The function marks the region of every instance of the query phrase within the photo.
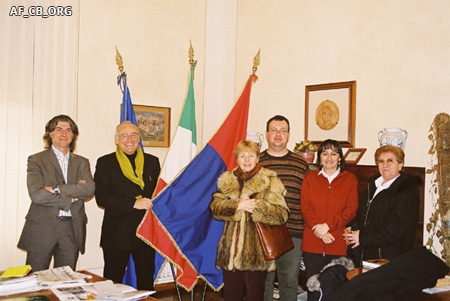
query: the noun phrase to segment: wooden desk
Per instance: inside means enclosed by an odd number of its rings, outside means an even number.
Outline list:
[[[43,290],[32,292],[25,293],[6,296],[0,296],[0,300],[10,300],[14,301],[15,299],[19,300],[19,298],[28,297],[46,296],[49,300],[54,301],[59,301],[58,297],[54,295],[50,289],[43,289]],[[90,283],[107,280],[106,279],[102,277],[87,271],[79,271],[84,274],[91,275],[92,277],[93,278],[87,280],[88,283]],[[141,300],[153,301],[157,301],[159,299],[156,299],[150,296],[146,298]]]

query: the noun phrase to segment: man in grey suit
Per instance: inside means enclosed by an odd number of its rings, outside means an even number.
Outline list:
[[[85,211],[84,202],[93,196],[95,190],[95,186],[88,159],[73,153],[79,133],[78,128],[74,121],[67,115],[58,115],[51,119],[46,125],[43,139],[45,143],[45,150],[30,156],[28,160],[27,173],[27,184],[31,202],[22,233],[18,243],[18,248],[27,251],[26,263],[31,265],[33,271],[48,269],[53,257],[54,267],[69,266],[75,271],[79,254],[85,251],[86,230],[87,218]]]

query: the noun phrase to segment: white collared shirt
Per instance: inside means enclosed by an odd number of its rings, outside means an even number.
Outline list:
[[[56,156],[63,174],[65,183],[67,183],[67,174],[69,159],[70,155],[70,151],[68,151],[66,155],[65,155],[53,145],[52,144],[52,149]],[[68,211],[60,210],[59,212],[59,216],[71,216],[71,213],[70,208]]]
[[[53,145],[52,144],[52,149],[57,157],[58,161],[62,171],[64,178],[66,184],[67,182],[67,172],[70,154],[69,150],[65,155]]]
[[[383,184],[383,180],[384,180],[382,176],[381,176],[375,180],[375,186],[377,187],[375,192],[372,198],[372,199],[380,192],[384,190],[389,188],[394,181],[401,175],[399,174],[398,176],[394,178]]]
[[[323,168],[321,170],[318,175],[322,175],[326,178],[327,178],[329,183],[330,183],[337,177],[340,172],[340,167],[338,167],[336,171],[331,175],[329,175],[325,172]]]

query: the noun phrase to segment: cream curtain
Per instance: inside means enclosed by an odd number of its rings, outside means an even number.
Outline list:
[[[26,186],[26,165],[28,156],[43,149],[42,138],[46,122],[59,113],[70,115],[76,122],[77,116],[77,71],[78,59],[79,1],[59,0],[21,1],[3,0],[0,6],[0,34],[2,46],[0,48],[0,133],[3,143],[0,144],[0,271],[10,266],[24,264],[26,254],[16,247],[30,202]],[[39,14],[42,8],[42,14],[58,12],[65,15],[44,17],[38,16],[22,17],[29,12]],[[21,16],[17,15],[22,6],[24,11]]]

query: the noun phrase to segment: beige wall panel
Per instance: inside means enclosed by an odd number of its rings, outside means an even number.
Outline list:
[[[171,137],[175,132],[187,90],[189,66],[188,59],[188,51],[191,40],[195,53],[195,58],[198,62],[195,74],[195,88],[196,112],[198,131],[198,140],[201,144],[201,134],[204,72],[205,64],[204,54],[205,36],[205,19],[206,1],[152,1],[138,0],[129,2],[104,0],[82,1],[80,8],[79,101],[78,111],[80,126],[79,152],[89,157],[94,173],[97,158],[105,154],[115,151],[114,138],[115,126],[120,122],[120,105],[122,101],[122,93],[116,83],[116,78],[119,73],[115,60],[116,46],[121,53],[133,104],[167,107],[171,107]],[[87,248],[86,254],[80,257],[79,268],[103,267],[103,257],[99,244],[103,211],[98,208],[94,199],[87,203],[87,213],[89,218]],[[168,148],[156,147],[146,147],[145,151],[159,157],[162,165]]]
[[[450,91],[450,41],[448,37],[450,25],[446,18],[450,12],[450,4],[445,1],[434,1],[432,6],[422,1],[295,1],[250,0],[238,2],[236,83],[243,81],[239,77],[248,67],[248,58],[261,47],[261,65],[258,72],[259,82],[254,86],[250,109],[249,128],[260,131],[265,131],[265,121],[275,114],[282,114],[290,119],[292,128],[290,148],[298,141],[304,138],[305,85],[357,80],[356,119],[356,147],[368,149],[359,164],[373,164],[373,153],[379,145],[377,137],[379,131],[386,127],[399,127],[409,131],[406,143],[406,165],[430,167],[430,157],[427,152],[431,145],[427,137],[430,126],[436,114],[450,111],[450,106],[447,99]],[[425,220],[429,218],[432,207],[431,197],[428,193],[431,178],[426,184],[426,203]]]

